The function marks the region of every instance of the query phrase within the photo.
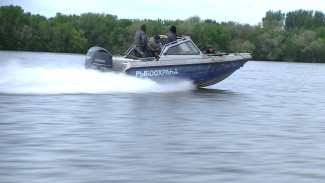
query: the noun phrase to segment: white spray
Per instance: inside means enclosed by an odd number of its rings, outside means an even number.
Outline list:
[[[194,85],[189,81],[179,81],[166,84],[157,83],[148,79],[141,79],[124,74],[118,73],[107,73],[91,70],[86,70],[82,67],[70,67],[66,68],[51,66],[34,66],[34,65],[27,67],[12,61],[5,64],[0,64],[0,93],[11,94],[65,94],[88,93],[93,94],[126,93],[139,93],[162,92],[171,92],[191,90],[195,89]]]

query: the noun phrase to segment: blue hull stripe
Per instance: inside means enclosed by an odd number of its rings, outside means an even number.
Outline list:
[[[148,78],[156,80],[173,77],[192,80],[195,84],[213,80],[229,75],[244,65],[248,60],[237,60],[235,61],[220,62],[210,63],[197,64],[181,65],[166,66],[152,67],[139,67],[131,68],[125,72],[129,75],[142,78]]]

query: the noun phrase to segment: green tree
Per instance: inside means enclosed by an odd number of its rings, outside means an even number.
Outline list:
[[[321,27],[325,27],[325,17],[324,13],[320,11],[316,11],[313,18],[313,29],[316,29]]]
[[[57,12],[56,17],[50,19],[49,26],[50,24],[51,30],[51,35],[50,33],[51,38],[49,43],[47,45],[47,49],[52,52],[67,52],[67,45],[68,45],[71,34],[72,26],[68,20],[68,17]]]
[[[68,53],[69,52],[76,53],[80,53],[85,52],[87,51],[86,46],[87,48],[87,40],[84,36],[84,31],[82,30],[77,30],[74,28],[72,28],[69,41],[67,48]]]
[[[46,47],[47,44],[50,40],[50,27],[49,27],[47,19],[43,16],[37,15],[32,15],[30,18],[30,27],[32,31],[32,38],[29,43],[29,50],[34,51],[47,51]]]
[[[285,26],[286,30],[299,29],[311,29],[313,24],[313,11],[308,11],[300,9],[300,10],[295,11],[287,13],[286,15]]]
[[[148,37],[151,37],[157,35],[162,35],[166,33],[164,30],[164,26],[161,21],[157,20],[159,21],[150,20],[146,22],[147,26],[147,33]]]
[[[297,51],[297,57],[298,61],[313,62],[321,61],[319,60],[321,52],[323,49],[324,51],[324,43],[321,39],[317,39],[316,37],[316,33],[312,31],[305,31],[298,35],[294,35],[293,40],[293,44],[295,47]]]
[[[198,26],[197,27],[198,30],[194,31],[199,33],[197,44],[199,48],[203,48],[207,46],[208,45],[213,45],[221,52],[226,52],[228,48],[228,46],[231,40],[231,35],[227,29],[222,25],[214,23],[203,23]]]
[[[4,6],[0,8],[0,23],[1,21],[0,30],[0,48],[2,49],[21,50],[25,47],[24,43],[30,39],[31,35],[30,31],[31,31],[28,25],[29,23],[29,19],[30,14],[25,14],[23,9],[21,7],[12,5],[10,6]]]
[[[115,15],[86,13],[80,16],[74,15],[64,15],[57,13],[55,17],[48,19],[42,16],[24,12],[22,8],[18,6],[0,6],[0,49],[63,52],[68,52],[85,53],[91,46],[99,46],[107,48],[113,54],[122,54],[134,41],[134,34],[139,29],[141,24],[147,24],[147,33],[148,37],[164,34],[168,31],[171,25],[177,25],[177,36],[189,35],[199,48],[203,48],[210,44],[215,46],[221,52],[248,52],[253,53],[253,58],[259,60],[279,60],[313,62],[325,62],[325,16],[323,12],[319,11],[313,11],[299,10],[288,12],[285,17],[281,11],[267,11],[262,20],[263,24],[254,27],[247,24],[242,24],[231,22],[225,22],[219,23],[214,20],[210,19],[203,20],[197,16],[190,17],[185,20],[159,20],[118,19]]]
[[[241,39],[248,40],[252,41],[252,37],[254,33],[254,27],[253,27],[248,24],[243,25],[238,23],[233,22],[229,22],[224,26],[227,31],[231,34],[231,38],[234,39]]]
[[[110,32],[113,31],[115,24],[116,26],[116,21],[117,17],[115,16],[108,15],[102,14],[96,14],[89,13],[85,14],[82,14],[79,20],[78,21],[76,29],[81,29],[84,31],[86,39],[88,40],[88,47],[95,46],[95,45],[105,47],[109,45],[107,45],[109,41],[110,40],[108,40]]]
[[[266,33],[263,34],[258,36],[255,41],[256,50],[254,54],[255,54],[258,60],[268,60],[272,61],[277,60],[281,60],[283,52],[282,53],[281,45],[282,37],[271,37],[271,35]]]
[[[235,39],[231,41],[229,46],[229,50],[232,52],[241,53],[252,53],[254,52],[256,48],[254,44],[247,40],[241,39]]]
[[[321,27],[320,27],[315,30],[317,37],[323,39],[324,43],[325,41],[325,26]]]
[[[122,19],[117,21],[117,25],[109,34],[109,39],[108,37],[109,43],[107,49],[110,50],[111,53],[122,54],[125,52],[128,47],[130,47],[133,42],[133,36],[135,35],[130,35],[128,30],[129,28],[133,23],[131,20],[126,19]]]
[[[269,10],[270,11],[267,11],[265,16],[262,20],[263,24],[263,28],[267,28],[273,30],[277,29],[281,29],[284,26],[285,14],[280,11],[282,10],[277,11],[273,11]]]

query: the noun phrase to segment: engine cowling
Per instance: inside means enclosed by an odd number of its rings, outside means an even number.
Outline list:
[[[92,47],[88,50],[85,64],[85,68],[88,69],[94,69],[99,70],[106,71],[111,69],[113,64],[112,60],[112,56],[109,51],[101,47]]]

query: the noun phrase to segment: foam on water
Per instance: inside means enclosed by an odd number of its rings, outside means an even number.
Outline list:
[[[2,65],[0,69],[0,93],[13,94],[66,94],[85,93],[98,94],[121,93],[133,93],[168,92],[191,90],[195,89],[195,86],[189,81],[179,81],[171,83],[158,83],[148,79],[142,79],[133,77],[119,73],[104,73],[93,70],[88,70],[78,67],[63,68],[51,66],[26,67],[11,61],[9,64]]]

